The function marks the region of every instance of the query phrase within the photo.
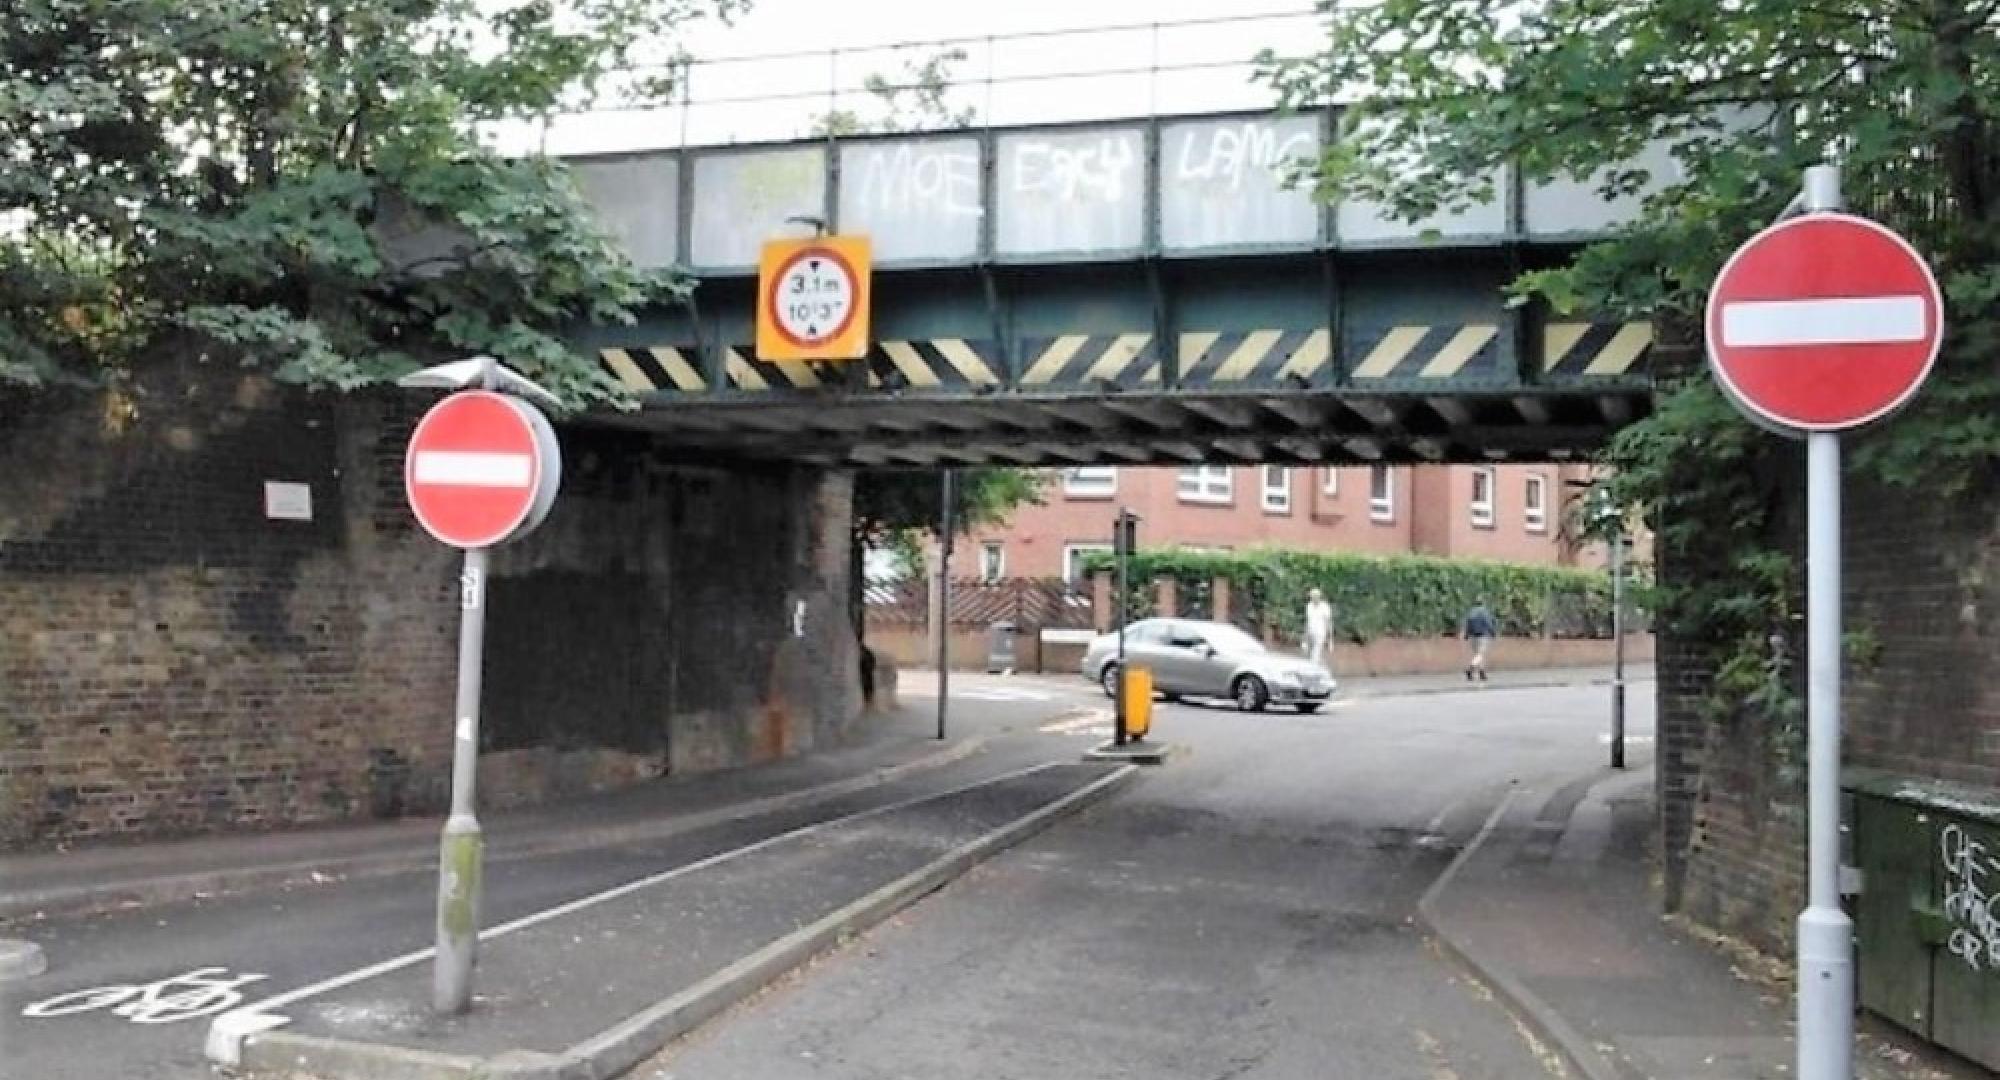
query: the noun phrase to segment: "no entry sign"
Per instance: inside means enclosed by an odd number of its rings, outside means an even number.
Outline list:
[[[1900,236],[1877,223],[1852,215],[1822,212],[1788,219],[1762,231],[1738,249],[1721,271],[1710,294],[1705,325],[1710,364],[1723,387],[1746,413],[1772,426],[1791,431],[1837,431],[1870,423],[1902,405],[1921,386],[1937,356],[1942,336],[1942,304],[1937,282],[1923,258]]]
[[[421,419],[410,441],[405,464],[406,488],[411,508],[426,531],[444,543],[464,549],[485,548],[523,535],[538,524],[553,503],[560,479],[560,456],[553,430],[539,410],[519,399],[486,390],[467,390],[445,397]]]

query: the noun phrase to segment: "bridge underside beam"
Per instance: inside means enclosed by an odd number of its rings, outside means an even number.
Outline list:
[[[830,467],[905,468],[976,465],[1048,466],[1217,463],[1338,464],[1571,460],[1601,448],[1613,428],[1651,411],[1645,391],[1525,392],[1514,390],[1453,395],[1333,392],[1325,393],[1020,397],[959,400],[920,397],[770,401],[714,401],[589,419],[654,434],[662,449],[689,460],[803,462]]]

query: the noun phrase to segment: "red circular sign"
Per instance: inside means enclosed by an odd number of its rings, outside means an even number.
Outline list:
[[[553,433],[544,416],[523,401],[490,391],[470,390],[449,395],[432,408],[418,424],[409,443],[405,465],[406,490],[412,510],[425,530],[444,543],[463,548],[484,548],[511,538],[531,527],[552,501],[560,467],[555,458]]]
[[[1933,273],[1919,254],[1900,236],[1878,223],[1846,214],[1814,213],[1777,223],[1746,242],[1723,267],[1710,294],[1705,320],[1709,363],[1727,393],[1748,415],[1780,428],[1803,431],[1833,431],[1863,425],[1892,412],[1916,392],[1934,364],[1942,338],[1942,299]]]

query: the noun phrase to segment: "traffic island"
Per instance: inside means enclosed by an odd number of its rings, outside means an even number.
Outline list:
[[[1111,739],[1091,749],[1084,754],[1085,761],[1118,762],[1140,765],[1160,765],[1178,751],[1174,744],[1148,741],[1129,741],[1122,745]]]
[[[441,1017],[430,1008],[430,954],[414,954],[217,1017],[207,1041],[210,1059],[258,1075],[350,1080],[414,1077],[606,1078],[619,1074],[806,961],[942,887],[980,862],[1116,791],[1137,773],[1129,764],[1053,763],[788,832],[491,929],[483,936],[473,1008],[463,1016]]]

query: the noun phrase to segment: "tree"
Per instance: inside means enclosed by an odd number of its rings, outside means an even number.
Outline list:
[[[1514,302],[1649,317],[1682,355],[1692,354],[1705,289],[1730,250],[1781,212],[1808,163],[1840,161],[1850,204],[1907,234],[1936,263],[1947,297],[1949,332],[1933,383],[1906,414],[1860,442],[1855,464],[1878,481],[1909,484],[1920,477],[1948,493],[1991,482],[2000,465],[2000,31],[1997,0],[1745,0],[1553,0],[1500,7],[1475,0],[1385,0],[1371,5],[1323,4],[1327,47],[1298,62],[1265,55],[1261,74],[1290,106],[1315,107],[1345,96],[1337,140],[1311,176],[1324,196],[1353,194],[1382,201],[1410,220],[1486,195],[1476,179],[1507,163],[1527,178],[1594,178],[1603,193],[1649,191],[1641,219],[1561,266],[1525,273],[1515,284]],[[1657,598],[1664,621],[1692,642],[1720,642],[1718,707],[1772,702],[1766,716],[1788,717],[1783,665],[1768,646],[1797,610],[1797,576],[1772,515],[1796,449],[1744,423],[1703,376],[1668,383],[1654,416],[1621,432],[1608,454],[1615,496],[1645,510],[1676,580]],[[1630,163],[1649,142],[1666,145],[1681,175],[1668,177]]]
[[[599,230],[561,164],[538,157],[506,158],[481,144],[478,124],[545,114],[584,100],[634,58],[635,50],[703,12],[733,10],[738,0],[253,0],[16,0],[0,9],[0,223],[0,383],[127,388],[149,369],[192,362],[261,368],[285,383],[346,390],[393,378],[423,363],[487,351],[548,385],[573,406],[623,400],[593,359],[571,352],[560,330],[577,321],[628,322],[637,308],[678,294],[686,282],[633,269]]]

